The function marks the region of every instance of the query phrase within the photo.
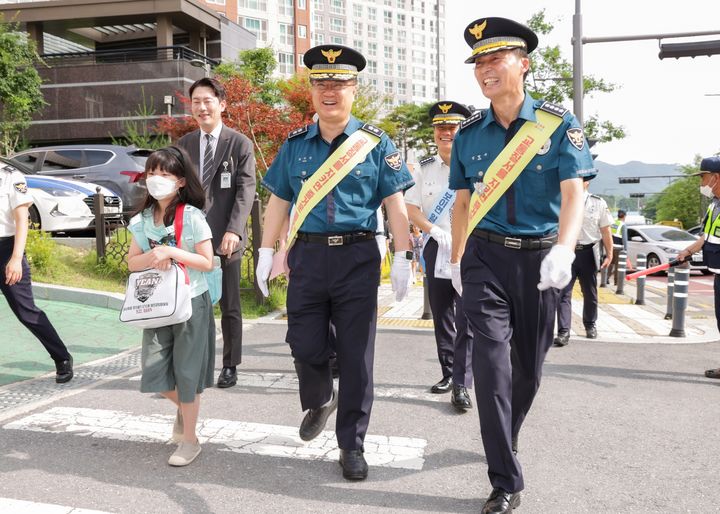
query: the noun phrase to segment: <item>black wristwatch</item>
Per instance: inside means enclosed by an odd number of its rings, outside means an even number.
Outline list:
[[[414,253],[411,251],[406,251],[405,254],[406,259],[412,261],[414,258]]]

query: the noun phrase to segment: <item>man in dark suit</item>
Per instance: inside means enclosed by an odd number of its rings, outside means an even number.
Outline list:
[[[241,362],[242,344],[242,321],[240,301],[240,265],[242,253],[247,243],[247,222],[256,192],[255,161],[252,143],[247,137],[224,125],[221,116],[226,107],[226,94],[222,85],[214,79],[204,78],[195,82],[189,89],[193,116],[201,128],[184,136],[177,143],[187,150],[197,168],[206,196],[205,213],[212,232],[215,253],[220,256],[223,275],[220,305],[223,340],[223,367],[217,382],[218,387],[225,388],[235,385],[237,381],[236,366]]]

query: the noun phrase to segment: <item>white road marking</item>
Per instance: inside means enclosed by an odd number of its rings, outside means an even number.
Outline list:
[[[136,442],[169,442],[174,416],[161,415],[139,416],[120,411],[82,408],[56,407],[6,424],[3,429],[23,430],[52,433],[69,433],[77,435]],[[198,437],[203,444],[215,444],[223,446],[223,450],[238,453],[299,459],[337,461],[339,452],[333,431],[324,431],[315,440],[305,443],[299,437],[297,427],[264,424],[215,419],[201,419],[198,428]],[[426,439],[375,435],[367,435],[365,442],[365,457],[369,465],[404,469],[421,470],[424,464],[424,450],[427,443]]]
[[[109,514],[104,511],[91,510],[57,505],[41,503],[29,501],[17,500],[6,498],[0,498],[0,512],[7,514]]]

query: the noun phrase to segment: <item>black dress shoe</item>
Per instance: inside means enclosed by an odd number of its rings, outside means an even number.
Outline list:
[[[237,381],[237,373],[235,367],[223,367],[217,381],[217,388],[228,388],[236,385]]]
[[[448,376],[443,378],[437,383],[431,387],[431,392],[436,394],[445,393],[450,391],[452,387],[452,377]]]
[[[597,337],[597,330],[595,326],[590,326],[592,327],[586,327],[586,337],[589,339],[596,339]]]
[[[563,347],[569,344],[569,332],[565,331],[560,331],[553,341],[553,346],[558,347]]]
[[[453,390],[451,397],[451,404],[457,409],[461,411],[465,411],[472,408],[472,403],[468,394],[466,387],[455,384],[452,385]]]
[[[56,383],[64,383],[68,382],[72,379],[74,375],[73,368],[73,360],[72,355],[69,360],[57,361],[55,362],[56,370],[56,375],[55,379]]]
[[[309,409],[302,421],[299,430],[300,438],[305,441],[309,441],[317,437],[324,429],[328,418],[332,412],[336,410],[338,401],[338,396],[337,391],[333,390],[331,401],[327,404],[316,409]]]
[[[520,492],[515,493],[507,492],[500,488],[494,488],[484,505],[481,511],[482,514],[500,514],[509,513],[520,505]]]
[[[348,480],[363,480],[367,478],[368,472],[368,466],[364,458],[363,450],[346,450],[340,449],[340,453],[339,462],[343,469],[343,477]]]

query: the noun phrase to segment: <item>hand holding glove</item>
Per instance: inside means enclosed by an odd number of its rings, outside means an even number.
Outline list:
[[[268,284],[267,282],[273,266],[273,259],[274,249],[261,247],[258,251],[259,256],[256,268],[256,280],[263,296],[268,297],[269,295]]]
[[[406,251],[395,251],[394,257],[390,273],[392,288],[396,295],[396,301],[402,301],[407,295],[411,279],[411,261],[406,258]]]
[[[545,290],[551,287],[562,289],[570,282],[571,276],[571,267],[575,257],[575,252],[571,249],[562,245],[555,245],[545,257],[542,262],[540,268],[540,281],[537,286],[540,291]]]
[[[428,234],[438,243],[440,249],[449,252],[451,248],[451,235],[447,232],[443,230],[436,225],[434,225]]]
[[[461,268],[460,262],[455,263],[450,263],[451,277],[452,284],[454,288],[458,295],[462,296]]]

